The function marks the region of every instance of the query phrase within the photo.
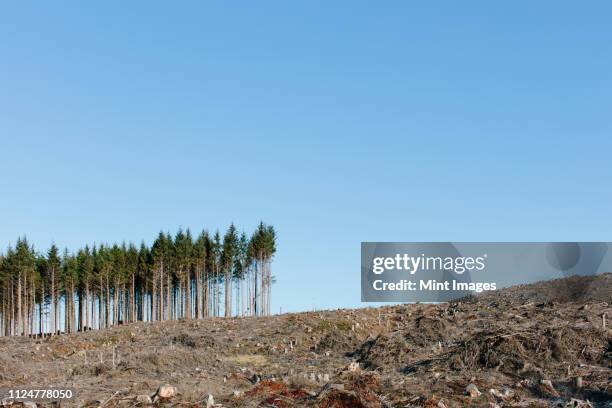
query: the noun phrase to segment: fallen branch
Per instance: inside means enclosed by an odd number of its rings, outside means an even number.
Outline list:
[[[118,395],[120,392],[121,391],[117,391],[108,399],[99,406],[99,408],[102,408]]]

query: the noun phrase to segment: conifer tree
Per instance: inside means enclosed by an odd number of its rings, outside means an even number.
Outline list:
[[[160,232],[149,248],[143,241],[138,248],[133,243],[87,245],[72,252],[65,248],[61,256],[55,243],[43,254],[37,253],[25,238],[18,238],[14,247],[9,245],[4,253],[0,251],[0,335],[24,335],[43,336],[102,328],[127,322],[204,318],[210,316],[259,316],[270,314],[271,288],[274,278],[271,273],[271,262],[276,251],[276,235],[273,227],[260,223],[250,239],[243,232],[239,237],[235,225],[231,224],[222,237],[218,229],[212,237],[205,230],[194,240],[189,229],[179,229],[173,238],[169,232]]]

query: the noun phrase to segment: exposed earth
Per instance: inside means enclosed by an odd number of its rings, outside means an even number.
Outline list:
[[[60,403],[64,407],[123,407],[146,406],[150,398],[157,406],[203,407],[411,407],[612,407],[612,273],[591,277],[576,277],[515,287],[455,302],[433,305],[420,304],[288,314],[263,318],[211,319],[192,321],[129,324],[106,330],[58,336],[48,339],[0,338],[0,388],[70,388],[76,391],[76,399]],[[39,407],[53,404],[38,402]]]

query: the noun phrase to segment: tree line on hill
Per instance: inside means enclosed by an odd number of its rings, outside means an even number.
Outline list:
[[[194,238],[189,230],[180,230],[173,236],[161,231],[150,247],[143,242],[138,247],[133,244],[101,244],[84,247],[73,253],[65,249],[62,253],[54,243],[45,254],[36,252],[24,236],[0,255],[0,336],[43,336],[104,328],[127,322],[201,319],[205,317],[262,316],[270,314],[273,277],[271,270],[271,264],[276,251],[276,233],[272,226],[260,223],[252,235],[240,234],[232,223],[222,237],[218,230],[212,235],[204,231]]]

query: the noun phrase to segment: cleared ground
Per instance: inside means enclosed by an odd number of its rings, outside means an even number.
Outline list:
[[[70,387],[78,392],[77,398],[61,405],[95,407],[138,406],[137,396],[153,396],[161,384],[176,386],[177,395],[156,403],[162,406],[207,406],[210,393],[219,407],[410,407],[577,406],[587,400],[594,406],[612,406],[612,274],[593,277],[578,277],[511,288],[490,294],[441,305],[413,305],[291,314],[255,319],[212,319],[193,321],[130,324],[103,331],[61,336],[48,339],[0,338],[0,387]]]

